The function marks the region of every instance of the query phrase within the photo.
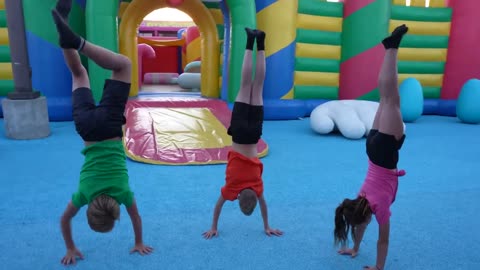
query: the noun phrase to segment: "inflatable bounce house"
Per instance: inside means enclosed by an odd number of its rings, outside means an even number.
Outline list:
[[[139,92],[173,92],[178,91],[183,92],[192,91],[199,92],[201,81],[200,64],[201,66],[201,37],[198,27],[192,22],[167,22],[143,21],[139,28],[138,45],[138,50]],[[180,87],[171,87],[176,84]]]
[[[397,25],[407,23],[410,30],[401,45],[399,67],[402,101],[402,113],[413,122],[419,114],[433,114],[447,116],[458,116],[463,122],[479,122],[480,79],[480,31],[477,16],[480,11],[480,0],[342,0],[334,2],[318,0],[115,0],[74,0],[75,4],[70,19],[71,26],[90,41],[128,56],[133,62],[131,97],[126,110],[125,145],[128,155],[134,160],[157,164],[197,164],[222,163],[226,161],[226,150],[231,144],[226,128],[230,115],[230,105],[234,100],[240,84],[240,74],[246,37],[244,27],[264,29],[268,36],[266,44],[267,68],[264,90],[265,120],[286,120],[307,117],[316,109],[332,101],[378,101],[377,79],[383,55],[381,40]],[[72,120],[71,105],[71,78],[63,59],[50,13],[56,0],[22,0],[33,87],[47,97],[50,121],[68,121]],[[175,8],[186,13],[193,19],[194,25],[167,30],[175,34],[169,38],[155,38],[155,34],[143,35],[148,25],[143,20],[150,12],[165,7]],[[5,20],[0,20],[0,61],[0,95],[4,95],[13,88]],[[92,87],[96,100],[100,98],[104,79],[111,75],[90,61],[83,60],[90,74]],[[174,84],[184,90],[153,95],[143,90],[144,86]],[[259,145],[260,156],[267,154],[268,146],[262,141]]]

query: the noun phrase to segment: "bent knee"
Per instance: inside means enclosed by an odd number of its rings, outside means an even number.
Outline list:
[[[71,74],[72,72],[72,84],[73,90],[84,87],[86,88],[90,88],[90,83],[87,71],[86,70],[83,66],[82,66],[77,69],[72,69]]]
[[[123,55],[119,55],[119,69],[131,69],[131,60],[127,57]]]
[[[76,78],[80,79],[84,78],[88,78],[88,73],[84,66],[83,65],[79,65],[77,66],[71,67],[71,71],[70,69],[73,78],[76,79]]]
[[[117,68],[113,70],[112,77],[112,79],[128,83],[130,83],[131,79],[131,60],[127,57],[123,55],[120,55],[119,58]]]

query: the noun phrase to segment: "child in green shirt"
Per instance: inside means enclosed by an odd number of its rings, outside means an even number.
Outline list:
[[[85,157],[85,161],[81,170],[78,190],[73,196],[61,218],[61,228],[67,251],[61,262],[66,265],[75,263],[77,258],[83,258],[82,253],[78,250],[73,241],[71,229],[71,220],[82,206],[88,205],[87,213],[88,223],[92,230],[105,233],[113,229],[115,221],[119,219],[120,211],[119,204],[124,204],[131,219],[135,235],[135,246],[130,251],[148,255],[153,249],[142,242],[142,223],[133,194],[129,186],[129,178],[126,163],[126,157],[122,142],[123,132],[122,127],[125,123],[124,110],[129,95],[131,75],[131,64],[128,58],[93,44],[80,37],[70,29],[67,22],[73,0],[59,0],[52,14],[59,36],[59,42],[64,54],[65,61],[72,74],[72,90],[73,114],[76,130],[86,144],[82,152]],[[79,51],[103,68],[112,70],[112,78],[105,81],[103,95],[99,105],[95,105],[87,72],[80,62]]]

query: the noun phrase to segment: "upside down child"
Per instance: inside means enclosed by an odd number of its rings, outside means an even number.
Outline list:
[[[246,49],[243,62],[241,85],[235,101],[228,133],[232,138],[232,149],[228,154],[226,173],[226,183],[221,189],[221,194],[215,206],[212,225],[211,229],[202,234],[207,240],[218,235],[218,220],[223,206],[226,201],[233,201],[238,199],[241,211],[248,216],[253,213],[258,200],[264,224],[264,230],[267,235],[281,236],[283,232],[277,229],[272,229],[269,224],[267,206],[263,193],[263,163],[258,159],[257,144],[261,137],[262,133],[264,113],[263,108],[263,89],[265,74],[265,35],[263,31],[246,28],[247,38]],[[252,83],[252,56],[255,39],[257,43],[257,57],[255,78]]]

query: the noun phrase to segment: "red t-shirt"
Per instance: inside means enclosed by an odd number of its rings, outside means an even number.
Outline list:
[[[236,200],[241,191],[248,188],[253,190],[259,198],[263,193],[263,180],[262,182],[263,164],[258,158],[249,158],[235,151],[230,151],[228,154],[228,161],[226,171],[226,184],[221,189],[221,193],[224,199],[232,201]]]

